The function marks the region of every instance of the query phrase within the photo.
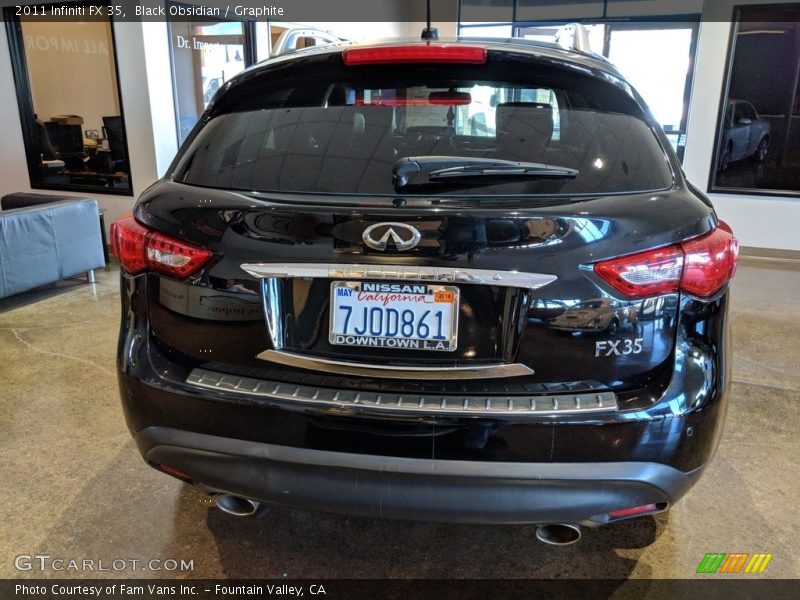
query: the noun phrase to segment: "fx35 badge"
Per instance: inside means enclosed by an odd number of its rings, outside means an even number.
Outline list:
[[[595,357],[608,356],[620,356],[625,355],[638,354],[643,351],[643,338],[634,338],[636,339],[612,340],[601,340],[595,342]]]

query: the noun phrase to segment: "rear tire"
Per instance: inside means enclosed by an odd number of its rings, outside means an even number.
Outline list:
[[[619,328],[619,321],[616,319],[612,319],[607,328],[607,333],[612,336],[616,334]]]
[[[757,162],[764,162],[767,158],[769,146],[769,138],[765,137],[759,142],[754,157]]]
[[[728,145],[725,150],[725,151],[720,160],[719,169],[720,172],[727,170],[729,166],[731,161],[732,153],[730,145]]]

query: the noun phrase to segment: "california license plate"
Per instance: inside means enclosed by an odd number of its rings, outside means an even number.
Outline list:
[[[383,283],[338,281],[331,284],[331,305],[329,340],[331,344],[337,345],[416,350],[454,351],[457,346],[459,291],[458,287],[412,283]]]

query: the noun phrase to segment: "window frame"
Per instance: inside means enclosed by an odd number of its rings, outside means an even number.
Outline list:
[[[116,83],[115,87],[118,100],[123,133],[126,141],[126,152],[129,167],[128,180],[128,189],[79,184],[71,184],[63,185],[41,182],[41,159],[36,152],[39,146],[33,125],[35,113],[25,50],[25,46],[21,20],[15,13],[17,6],[3,7],[3,15],[8,41],[24,147],[31,190],[35,189],[108,195],[127,196],[134,196],[134,187],[123,98],[120,86],[119,67],[114,19],[108,10],[108,18],[111,35],[111,54],[113,58]],[[19,6],[50,6],[54,5],[75,7],[102,6],[111,6],[103,1],[82,1],[47,3],[40,2],[23,4]]]

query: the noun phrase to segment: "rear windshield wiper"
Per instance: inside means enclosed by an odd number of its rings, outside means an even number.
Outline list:
[[[578,170],[560,166],[529,162],[518,162],[500,159],[487,159],[471,157],[445,156],[419,156],[401,158],[393,164],[393,182],[396,189],[410,184],[419,175],[428,175],[428,182],[446,181],[458,178],[515,178],[520,177],[543,178],[575,178],[580,174]]]

